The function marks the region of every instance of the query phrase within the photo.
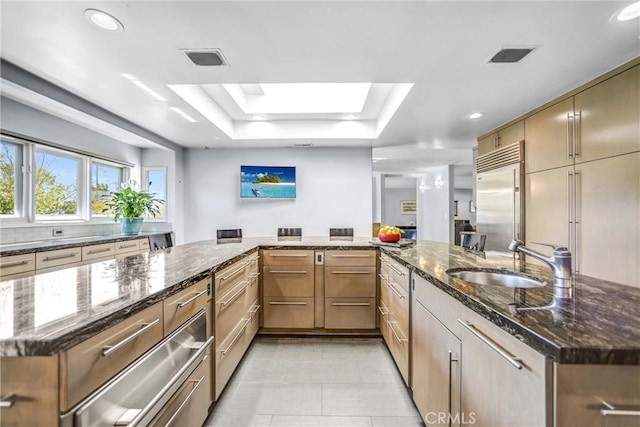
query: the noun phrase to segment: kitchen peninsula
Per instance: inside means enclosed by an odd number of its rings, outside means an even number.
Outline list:
[[[237,262],[267,250],[324,252],[329,251],[380,251],[383,255],[411,272],[412,313],[422,302],[414,300],[422,291],[431,293],[433,302],[439,299],[453,307],[446,313],[438,313],[442,308],[426,306],[427,310],[461,339],[465,352],[461,369],[465,370],[465,362],[475,358],[464,328],[491,327],[489,342],[495,343],[508,336],[510,341],[498,348],[526,348],[540,360],[543,368],[539,378],[542,384],[541,397],[547,395],[549,403],[541,402],[543,414],[537,414],[550,425],[562,425],[564,401],[562,378],[583,372],[593,377],[617,375],[623,382],[612,384],[605,392],[613,393],[614,400],[623,397],[636,403],[640,396],[640,322],[635,314],[640,302],[640,290],[582,276],[576,277],[574,298],[552,308],[511,314],[510,304],[526,307],[543,307],[553,299],[551,285],[527,290],[476,285],[448,277],[447,270],[457,268],[509,269],[539,277],[551,284],[552,278],[546,268],[436,242],[420,242],[408,249],[376,248],[365,238],[351,242],[329,241],[323,237],[309,237],[299,241],[279,242],[272,238],[249,238],[240,243],[217,245],[211,241],[200,241],[156,252],[135,255],[2,282],[2,337],[0,344],[3,370],[2,397],[12,394],[19,397],[11,403],[17,408],[38,404],[37,400],[29,402],[19,399],[20,391],[10,390],[4,381],[6,361],[52,359],[102,332],[167,300],[193,286],[203,284],[194,295],[203,295],[203,289],[215,293],[208,279]],[[414,400],[420,395],[415,375],[420,369],[413,368],[414,377],[406,382],[414,388]],[[67,410],[56,399],[54,419]],[[3,409],[2,425],[11,425],[10,417],[5,417],[13,409]],[[418,323],[414,317],[411,336],[418,339]],[[413,346],[413,366],[422,362]],[[527,372],[534,370],[525,360],[519,370]],[[448,325],[447,315],[457,315],[455,326]],[[551,420],[554,406],[558,415],[555,421]],[[465,404],[463,381],[461,401]],[[47,384],[43,389],[59,389]],[[57,378],[57,365],[51,378]]]

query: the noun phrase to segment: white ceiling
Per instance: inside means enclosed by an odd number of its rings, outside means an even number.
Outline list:
[[[471,149],[477,136],[564,93],[639,55],[639,21],[615,22],[610,17],[632,1],[467,1],[192,1],[67,1],[1,1],[1,57],[183,147],[244,147],[285,146],[312,142],[314,146],[374,146],[374,171],[393,174],[419,174],[421,169],[440,164],[471,165]],[[415,84],[378,139],[313,139],[232,140],[168,87],[172,85],[194,85],[270,83],[321,83],[326,82],[411,83]],[[183,49],[220,48],[229,63],[228,67],[197,67],[188,60]],[[91,26],[82,14],[89,6],[110,13],[124,23],[124,32],[112,34]],[[536,46],[535,51],[518,64],[486,64],[487,60],[502,47]],[[156,101],[120,74],[129,73],[166,98],[167,102]],[[190,123],[169,108],[177,106],[198,121]],[[465,117],[476,110],[487,114],[474,122]]]

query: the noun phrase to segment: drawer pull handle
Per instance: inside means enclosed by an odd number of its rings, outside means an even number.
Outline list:
[[[76,254],[74,253],[69,253],[71,254],[59,255],[60,256],[45,257],[43,260],[43,262],[53,261],[58,260],[76,257]]]
[[[370,274],[370,272],[368,271],[332,271],[331,274]]]
[[[268,256],[275,257],[287,258],[302,257],[308,257],[308,254],[271,254]]]
[[[139,336],[144,333],[148,331],[161,320],[157,319],[152,322],[148,323],[143,323],[141,329],[133,333],[117,343],[116,344],[103,347],[102,356],[104,357],[108,356]]]
[[[269,272],[272,274],[307,274],[307,271],[283,270],[270,270]]]
[[[187,305],[194,301],[199,297],[207,293],[207,291],[206,289],[197,293],[192,297],[186,301],[178,303],[178,308],[182,308]]]
[[[389,266],[393,271],[402,276],[405,276],[405,273],[402,271],[397,269],[393,264],[389,263]]]
[[[218,303],[223,307],[229,304],[234,301],[243,293],[250,282],[244,281],[243,280],[238,287],[238,291],[233,294],[230,298],[225,301]]]
[[[254,307],[253,305],[249,311],[250,315],[251,313],[252,315],[257,313],[261,306],[259,305],[255,305]]]
[[[616,409],[614,405],[604,401],[601,402],[603,407],[600,412],[602,416],[633,416],[640,417],[640,410]]]
[[[368,306],[371,304],[369,303],[362,302],[360,303],[346,303],[332,302],[331,305],[334,306]]]
[[[392,290],[395,295],[400,299],[404,299],[405,297],[406,296],[402,294],[396,290],[395,286],[391,282],[387,281],[387,287]]]
[[[378,306],[378,308],[382,315],[387,315],[389,314],[389,310],[386,307]]]
[[[165,425],[165,427],[172,425],[175,420],[191,398],[203,381],[205,377],[204,375],[198,380],[189,380],[189,382],[194,382],[195,384],[192,389],[189,393],[184,400],[176,410],[172,417],[168,421]]]
[[[0,408],[11,408],[17,400],[17,396],[13,393],[10,394],[3,397],[0,397]]]
[[[229,279],[234,276],[238,273],[244,270],[248,263],[244,263],[238,268],[225,276],[221,277],[220,279],[220,283],[221,283]]]
[[[16,261],[10,262],[0,265],[1,268],[15,267],[16,266],[25,265],[29,263],[29,261],[28,260],[24,260],[22,261]]]
[[[508,353],[501,348],[488,337],[474,326],[474,325],[466,322],[458,318],[458,322],[484,343],[488,345],[491,349],[495,351],[517,369],[522,370],[523,366],[520,362],[521,360]]]
[[[121,249],[132,248],[138,246],[138,244],[136,243],[128,245],[121,245],[117,248],[119,249]]]
[[[89,250],[88,249],[87,254],[95,254],[100,253],[109,252],[113,249],[111,248],[102,248],[104,249],[96,250]]]
[[[222,356],[226,356],[229,351],[235,346],[239,339],[245,331],[246,328],[250,321],[250,319],[242,319],[244,320],[244,324],[234,338],[227,348],[223,350],[219,350],[217,351],[222,353]]]
[[[372,255],[366,254],[332,254],[332,257],[337,258],[368,258]]]
[[[277,301],[272,301],[268,303],[271,305],[307,305],[307,302],[295,302]]]
[[[386,320],[386,321],[396,340],[401,344],[404,342],[408,342],[408,339],[404,338],[401,338],[395,330],[393,326],[393,324],[398,323],[396,322],[392,322],[388,320]]]

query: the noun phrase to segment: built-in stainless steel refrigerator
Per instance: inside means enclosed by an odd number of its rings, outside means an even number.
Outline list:
[[[524,141],[519,141],[503,148],[478,157],[477,164],[476,203],[476,211],[477,233],[486,235],[485,251],[493,251],[509,253],[508,246],[513,238],[524,240],[524,230],[522,218],[524,197],[522,193],[524,189],[523,160]]]

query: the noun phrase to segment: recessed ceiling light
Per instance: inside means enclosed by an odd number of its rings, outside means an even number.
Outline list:
[[[252,120],[257,120],[255,121],[264,120],[264,116],[260,115],[253,115],[252,118]]]
[[[118,20],[112,16],[102,11],[94,9],[85,9],[84,14],[85,18],[91,23],[96,26],[107,31],[116,32],[122,32],[124,28],[123,24]]]
[[[348,114],[344,116],[344,119],[349,120],[354,120],[358,118],[358,116],[354,114]]]
[[[618,13],[617,18],[620,21],[626,21],[634,19],[640,17],[640,0],[626,7]]]
[[[468,116],[469,119],[475,119],[483,117],[486,114],[483,112],[475,112],[477,113],[473,113]]]

